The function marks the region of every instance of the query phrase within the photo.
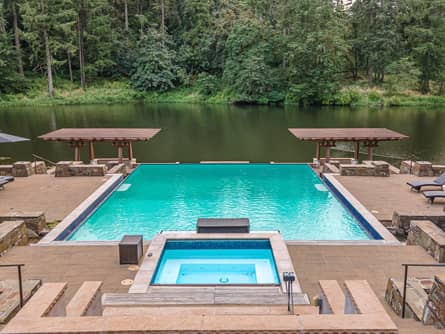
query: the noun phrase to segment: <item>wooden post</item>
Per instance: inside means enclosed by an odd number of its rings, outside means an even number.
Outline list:
[[[354,159],[358,161],[359,161],[359,156],[360,146],[360,142],[356,141],[358,142],[355,142],[355,146]]]
[[[368,160],[371,161],[373,160],[373,146],[369,145],[368,148]]]
[[[89,144],[89,157],[90,161],[94,160],[95,158],[94,146],[92,141],[90,141]]]
[[[128,143],[128,155],[130,162],[132,161],[133,157],[133,152],[132,143],[130,140]]]
[[[74,161],[78,161],[82,160],[80,158],[80,145],[77,143],[75,143],[74,148]]]
[[[122,163],[123,161],[123,148],[121,143],[118,143],[118,159],[119,163]]]
[[[326,150],[325,155],[326,162],[327,164],[330,160],[330,146],[326,146]]]
[[[316,147],[316,157],[317,161],[320,161],[321,149],[320,142],[317,142]]]

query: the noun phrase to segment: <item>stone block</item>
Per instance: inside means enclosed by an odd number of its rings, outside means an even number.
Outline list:
[[[445,216],[440,214],[434,215],[416,215],[412,213],[409,213],[394,211],[392,219],[392,225],[397,228],[401,230],[405,231],[405,235],[407,235],[410,229],[411,221],[422,220],[428,220],[432,222],[440,228],[440,229],[445,230]]]
[[[13,165],[0,165],[0,176],[12,176],[13,174]]]
[[[325,163],[322,167],[322,172],[325,173],[333,173],[337,174],[340,173],[338,167],[330,163]]]
[[[14,220],[8,221],[0,222],[0,254],[16,245],[25,245],[27,242],[27,238],[26,227],[24,221]]]
[[[30,176],[34,174],[34,171],[31,165],[31,162],[27,161],[18,161],[13,164],[13,176],[16,177],[26,177]]]
[[[343,176],[374,176],[375,174],[375,167],[369,164],[341,164],[340,167],[340,174]]]
[[[47,169],[46,165],[44,161],[36,161],[31,163],[31,166],[35,174],[47,174]]]
[[[15,212],[4,214],[0,213],[0,221],[10,221],[17,220],[24,221],[27,229],[34,231],[35,233],[39,235],[47,229],[46,217],[43,212],[36,211],[38,212],[33,212],[25,213]]]
[[[372,161],[372,164],[375,168],[375,176],[385,177],[389,177],[390,175],[390,170],[389,166],[390,166],[387,162],[383,161]]]
[[[126,164],[123,163],[121,164],[116,165],[108,170],[107,174],[122,174],[127,175],[127,168]]]
[[[413,174],[420,177],[427,176],[434,176],[432,167],[432,163],[427,161],[417,161],[413,164],[412,173]]]
[[[444,173],[445,173],[445,165],[432,165],[432,168],[434,176],[438,176]]]
[[[445,325],[445,275],[435,275],[434,282],[429,294],[427,304],[426,304],[422,320],[423,323],[427,325],[433,325],[438,328],[441,329],[445,328],[444,323]]]
[[[425,220],[421,221],[411,221],[410,230],[408,234],[407,245],[416,245],[420,246],[426,250],[435,260],[441,263],[445,261],[445,232],[429,220]]]
[[[72,165],[68,167],[69,172],[70,176],[105,176],[107,169],[105,165],[84,165],[78,164],[80,165]]]
[[[411,174],[413,165],[414,165],[414,162],[410,160],[404,160],[406,161],[402,161],[400,167],[400,174]]]

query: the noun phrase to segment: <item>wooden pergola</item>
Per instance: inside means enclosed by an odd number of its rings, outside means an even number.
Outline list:
[[[373,160],[373,148],[377,147],[379,142],[384,141],[398,141],[408,138],[408,136],[402,134],[385,128],[290,128],[289,131],[297,138],[303,141],[312,141],[317,143],[316,154],[316,159],[320,161],[321,147],[325,147],[326,151],[326,161],[330,161],[330,148],[335,147],[337,142],[351,142],[355,143],[354,158],[359,161],[360,144],[367,148],[368,152],[368,160]]]
[[[158,133],[161,129],[153,128],[63,128],[40,136],[38,137],[46,141],[57,141],[68,142],[74,149],[74,161],[80,161],[80,149],[86,145],[89,147],[89,157],[91,161],[95,158],[94,147],[94,142],[111,142],[114,147],[117,147],[118,151],[118,158],[121,163],[123,159],[123,148],[128,148],[128,157],[131,161],[133,158],[133,150],[132,143],[139,141],[148,141]]]

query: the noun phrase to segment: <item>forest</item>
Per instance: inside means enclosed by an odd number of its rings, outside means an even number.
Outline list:
[[[227,99],[232,102],[247,103],[352,104],[365,89],[394,98],[409,95],[443,96],[445,92],[445,0],[206,0],[3,0],[0,4],[0,100],[37,94],[62,99],[64,90],[87,92],[97,86],[116,82],[137,97],[155,93],[160,95],[178,91],[193,92],[204,98]]]

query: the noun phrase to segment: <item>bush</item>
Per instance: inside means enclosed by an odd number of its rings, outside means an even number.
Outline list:
[[[210,96],[214,94],[218,91],[218,80],[216,76],[206,73],[200,73],[197,78],[197,83],[198,89],[200,93],[206,96]]]

